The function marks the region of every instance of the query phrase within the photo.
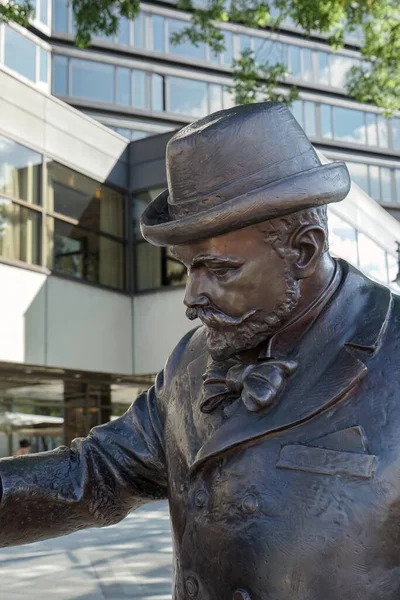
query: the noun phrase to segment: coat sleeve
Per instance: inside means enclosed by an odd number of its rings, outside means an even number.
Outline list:
[[[118,523],[130,511],[149,501],[167,498],[167,477],[163,438],[161,397],[164,386],[164,371],[157,376],[155,386],[138,397],[127,412],[117,420],[93,429],[86,438],[75,439],[69,447],[63,446],[53,451],[20,457],[0,460],[0,477],[2,492],[0,507],[0,547],[28,543],[70,533],[86,527],[99,527]]]

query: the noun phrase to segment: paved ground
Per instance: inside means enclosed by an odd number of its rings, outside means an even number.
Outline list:
[[[166,503],[153,503],[133,513],[119,525],[104,529],[91,529],[53,540],[7,549],[0,549],[0,600],[124,600],[171,600],[172,551],[168,510]]]

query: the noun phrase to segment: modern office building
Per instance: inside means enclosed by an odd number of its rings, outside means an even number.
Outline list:
[[[329,207],[331,250],[389,286],[397,274],[396,242],[400,240],[400,223],[395,219],[400,202],[400,116],[385,120],[376,109],[354,103],[346,97],[343,86],[345,72],[359,57],[355,38],[338,54],[332,54],[322,39],[306,40],[289,24],[270,40],[266,33],[229,25],[224,26],[228,51],[216,58],[206,46],[170,45],[168,36],[181,28],[188,16],[174,9],[172,4],[143,4],[140,16],[132,23],[122,19],[116,39],[95,39],[90,50],[80,50],[72,44],[74,24],[67,0],[37,0],[37,16],[29,31],[14,25],[0,25],[0,382],[0,432],[0,455],[10,453],[20,436],[31,437],[37,450],[86,434],[90,427],[122,413],[140,389],[147,388],[179,338],[193,325],[186,320],[182,306],[184,270],[165,249],[152,247],[141,239],[137,220],[147,203],[166,186],[164,159],[166,145],[173,131],[197,117],[233,104],[229,91],[231,59],[249,45],[265,59],[287,61],[291,82],[299,87],[300,97],[292,109],[325,161],[346,159],[354,182],[347,200]]]

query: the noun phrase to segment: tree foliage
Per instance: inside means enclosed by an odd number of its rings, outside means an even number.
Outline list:
[[[195,45],[203,42],[208,44],[214,52],[219,53],[225,49],[224,37],[220,26],[225,23],[236,23],[274,33],[284,21],[288,19],[303,30],[304,36],[324,35],[334,52],[346,45],[346,35],[357,32],[361,35],[361,51],[364,61],[360,67],[353,67],[349,73],[346,87],[350,96],[359,101],[373,104],[381,108],[388,115],[400,109],[400,0],[208,0],[203,7],[190,0],[177,0],[177,7],[191,14],[191,21],[180,32],[173,35],[171,41],[176,44],[186,40]],[[285,80],[287,68],[284,63],[262,63],[254,53],[247,50],[233,63],[233,87],[236,102],[244,103],[262,99],[277,98],[291,102],[296,96],[296,89],[290,90],[287,96],[276,91],[279,83]],[[114,35],[118,28],[118,14],[133,20],[139,9],[139,0],[71,0],[76,22],[76,43],[82,47],[88,46],[93,35]],[[0,22],[13,20],[24,25],[33,14],[28,0],[22,0],[15,4],[0,0]]]

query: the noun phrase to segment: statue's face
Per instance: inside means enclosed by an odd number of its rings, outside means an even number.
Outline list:
[[[299,301],[299,287],[298,282],[291,273],[288,260],[278,254],[270,244],[265,241],[263,233],[253,226],[227,234],[192,244],[172,248],[172,252],[188,268],[188,277],[184,302],[188,308],[187,315],[190,319],[200,318],[206,327],[208,348],[215,359],[224,359],[239,352],[257,347],[260,343],[268,338],[287,321]]]

